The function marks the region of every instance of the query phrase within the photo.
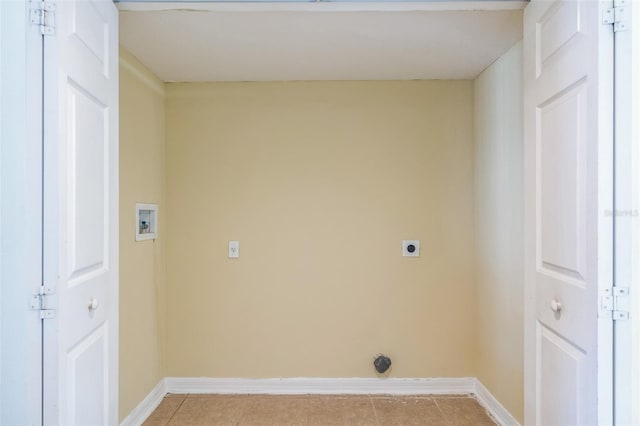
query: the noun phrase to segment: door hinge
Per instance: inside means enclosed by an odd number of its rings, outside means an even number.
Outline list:
[[[606,312],[614,321],[619,320],[629,320],[629,287],[615,287],[608,288],[604,290],[604,294],[600,298],[600,312]]]
[[[30,296],[29,301],[29,306],[31,310],[36,310],[40,312],[40,319],[51,319],[55,317],[55,310],[48,308],[48,296],[56,293],[54,287],[41,286],[38,294]]]
[[[628,31],[630,22],[630,7],[629,0],[615,0],[613,8],[609,8],[603,11],[602,23],[605,25],[613,25],[614,32]]]
[[[31,2],[30,15],[30,23],[33,25],[38,25],[40,28],[41,35],[55,35],[55,3],[53,2],[41,1],[35,2]]]

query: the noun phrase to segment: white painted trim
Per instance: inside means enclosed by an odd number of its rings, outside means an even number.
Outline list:
[[[264,379],[167,377],[161,380],[143,401],[121,422],[119,426],[133,426],[142,424],[161,402],[166,393],[183,394],[195,393],[204,394],[280,394],[292,395],[301,394],[328,394],[337,395],[341,394],[396,395],[473,395],[477,400],[501,426],[520,426],[519,422],[507,410],[476,377],[454,378],[391,378],[387,379],[367,378],[284,378]]]
[[[137,426],[142,424],[160,404],[165,396],[168,392],[167,390],[166,379],[161,379],[159,382],[143,400],[139,405],[134,408],[131,412],[120,424],[120,426]]]
[[[387,379],[365,378],[287,378],[265,379],[211,378],[189,378],[167,377],[166,381],[168,392],[180,394],[189,393],[236,394],[381,394],[401,395],[424,394],[472,394],[475,390],[476,378],[393,378]]]
[[[627,19],[628,31],[620,31],[615,34],[614,75],[614,92],[615,160],[614,174],[615,196],[613,212],[609,212],[614,221],[614,286],[629,287],[630,296],[622,299],[620,309],[630,311],[630,321],[614,321],[613,356],[613,390],[615,397],[613,403],[613,417],[617,425],[637,425],[640,421],[637,414],[638,399],[637,386],[634,390],[634,381],[638,380],[634,371],[634,363],[638,363],[638,354],[634,347],[634,334],[637,340],[638,317],[634,311],[634,298],[638,298],[638,250],[640,239],[638,220],[640,205],[638,174],[638,138],[636,118],[639,112],[637,95],[638,91],[638,71],[634,49],[640,47],[637,26],[640,22],[633,22],[639,15],[640,5],[637,1],[629,2],[630,15],[627,9]]]
[[[30,1],[0,1],[1,18],[0,27],[1,48],[0,113],[2,124],[0,128],[0,150],[2,154],[0,196],[2,200],[2,238],[0,242],[0,262],[2,266],[2,290],[0,327],[2,331],[2,354],[0,368],[0,425],[41,424],[42,410],[42,323],[37,312],[28,310],[24,302],[30,295],[37,294],[41,285],[42,265],[40,254],[42,250],[42,84],[42,36],[37,26],[29,25]]]
[[[632,276],[630,284],[632,329],[631,340],[631,368],[629,372],[631,377],[631,420],[631,424],[640,424],[640,264],[636,260],[632,264]],[[640,115],[640,30],[640,5],[637,1],[631,5],[631,25],[633,37],[631,43],[631,81],[627,87],[631,87],[631,96],[632,102],[628,117],[631,121],[631,140],[636,141],[640,140],[640,121],[632,118]],[[637,143],[633,143],[633,156],[632,183],[633,187],[634,207],[640,208],[640,148]],[[638,259],[640,255],[640,218],[636,217],[633,220],[632,234],[632,259]]]
[[[477,400],[490,414],[496,422],[503,426],[520,426],[520,424],[511,414],[489,391],[477,378],[475,381],[475,388],[474,393]]]
[[[500,1],[444,1],[388,2],[279,2],[181,2],[177,1],[173,2],[123,1],[115,3],[120,11],[134,11],[139,12],[176,10],[189,11],[234,12],[334,12],[395,12],[418,11],[474,11],[483,10],[490,11],[513,10],[521,10],[527,5],[529,1],[511,0],[504,0]]]
[[[121,55],[119,57],[119,64],[121,68],[127,71],[144,83],[158,94],[165,97],[165,90],[164,83],[158,79],[154,79],[143,72],[128,58]]]

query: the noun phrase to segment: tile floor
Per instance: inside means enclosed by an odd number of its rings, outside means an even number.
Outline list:
[[[145,422],[143,426],[174,425],[192,425],[287,426],[291,425],[312,426],[329,426],[348,425],[359,426],[416,425],[479,426],[496,424],[474,398],[468,395],[460,396],[427,395],[417,396],[408,396],[360,395],[356,396],[300,395],[209,395],[193,394],[185,395],[169,394]]]

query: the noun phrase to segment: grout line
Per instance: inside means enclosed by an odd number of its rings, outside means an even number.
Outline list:
[[[373,400],[372,396],[370,395],[368,395],[371,406],[373,411],[374,417],[376,421],[376,426],[379,426],[380,424]]]
[[[448,425],[452,424],[452,420],[449,417],[451,416],[447,416],[438,403],[437,398],[436,398],[432,396],[432,399],[436,406],[442,417]]]
[[[237,426],[239,426],[245,413],[249,400],[250,399],[246,396],[248,395],[243,395],[243,398],[242,398],[244,402],[241,414],[240,415],[238,418],[237,422],[234,424]]]
[[[179,405],[174,411],[167,421],[166,421],[165,425],[168,425],[178,412],[179,410],[187,399],[187,398],[189,394],[187,394],[182,400]],[[166,399],[166,394],[165,397]]]
[[[436,398],[432,398],[432,399],[434,402],[439,411],[442,413],[442,409],[440,408]]]

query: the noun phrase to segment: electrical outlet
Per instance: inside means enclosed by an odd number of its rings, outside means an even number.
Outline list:
[[[402,256],[407,257],[420,257],[420,240],[402,240]]]
[[[231,258],[239,258],[239,241],[229,241],[228,252],[228,257]]]

